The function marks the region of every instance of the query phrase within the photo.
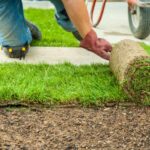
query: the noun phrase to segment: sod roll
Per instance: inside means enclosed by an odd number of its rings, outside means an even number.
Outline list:
[[[147,102],[150,101],[150,55],[137,43],[133,41],[129,40],[124,40],[115,45],[111,54],[110,63],[110,67],[112,71],[118,80],[120,84],[123,89],[128,95],[132,100],[139,101],[143,101]]]

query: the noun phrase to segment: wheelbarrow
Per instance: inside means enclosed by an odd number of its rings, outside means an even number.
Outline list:
[[[128,16],[129,24],[131,31],[136,38],[140,39],[144,39],[150,35],[150,0],[126,0],[128,4]],[[93,27],[97,27],[100,23],[102,20],[103,15],[105,10],[105,7],[108,1],[109,0],[102,0],[102,4],[98,3],[98,0],[92,0],[92,6],[90,12],[91,19],[93,24]],[[96,3],[100,5],[101,5],[100,13],[98,18],[97,19],[95,23],[94,20],[94,16]],[[86,3],[91,2],[91,0],[86,0]]]

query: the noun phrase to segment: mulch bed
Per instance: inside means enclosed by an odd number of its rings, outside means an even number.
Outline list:
[[[136,107],[132,106],[128,107],[122,107],[115,107],[107,108],[109,107],[95,109],[89,108],[41,108],[37,109],[17,108],[12,109],[0,108],[0,149],[15,150],[19,149],[24,150],[82,150],[86,149],[91,150],[127,150],[131,149],[136,150],[150,150],[150,107]]]

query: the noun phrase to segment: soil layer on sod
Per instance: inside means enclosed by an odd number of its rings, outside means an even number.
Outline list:
[[[112,108],[101,108],[97,109],[77,108],[64,108],[42,109],[38,109],[32,110],[23,108],[21,109],[0,109],[0,149],[18,149],[35,150],[39,149],[50,150],[86,150],[84,149],[93,150],[110,150],[126,150],[130,149],[139,150],[149,150],[150,144],[150,109],[145,107],[139,108],[141,107],[114,107]]]

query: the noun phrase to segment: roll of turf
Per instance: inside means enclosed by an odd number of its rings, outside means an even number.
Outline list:
[[[150,55],[137,43],[133,41],[129,40],[124,40],[115,45],[111,54],[110,63],[110,67],[112,71],[118,80],[120,84],[123,89],[132,100],[140,102],[142,101],[146,102],[150,102]]]

